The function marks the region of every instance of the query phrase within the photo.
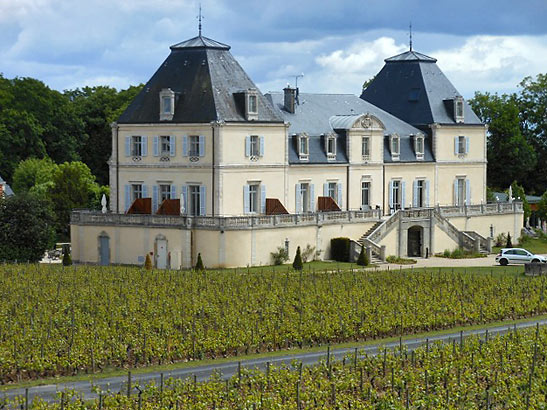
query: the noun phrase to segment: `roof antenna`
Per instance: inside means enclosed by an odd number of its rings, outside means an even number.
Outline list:
[[[296,98],[296,103],[299,104],[299,95],[298,82],[298,78],[302,78],[304,77],[304,73],[302,73],[298,75],[294,75],[295,79]]]
[[[202,20],[204,17],[202,16],[201,7],[201,2],[199,5],[199,15],[197,17],[199,22],[198,26],[199,36],[200,38],[202,34]]]
[[[410,21],[409,28],[409,43],[411,53],[413,51],[412,42],[412,24]]]

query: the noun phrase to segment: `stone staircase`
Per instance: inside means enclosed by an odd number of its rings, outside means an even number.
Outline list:
[[[376,230],[383,222],[381,219],[380,221],[376,222],[365,234],[361,236],[357,242],[362,243],[362,241],[366,238],[368,238],[370,234]]]

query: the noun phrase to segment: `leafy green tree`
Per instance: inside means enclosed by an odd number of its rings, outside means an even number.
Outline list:
[[[514,180],[512,184],[511,183],[513,199],[514,198],[523,202],[523,203],[524,218],[526,222],[526,219],[530,217],[531,213],[531,207],[528,201],[527,201],[525,192],[524,188],[515,181]]]
[[[100,184],[108,184],[109,172],[107,161],[111,155],[111,123],[117,119],[141,89],[143,85],[133,86],[119,92],[114,88],[105,86],[89,87],[64,92],[72,102],[78,116],[83,120],[86,137],[85,142],[80,152],[82,160],[88,165]]]
[[[57,232],[62,236],[67,238],[69,234],[69,228],[70,214],[73,208],[79,208],[88,207],[92,203],[99,188],[89,168],[84,163],[76,161],[76,162],[66,162],[60,165],[53,175],[53,184],[48,191],[57,219]]]
[[[16,193],[29,191],[37,185],[47,184],[52,182],[54,174],[59,167],[50,158],[46,157],[41,159],[31,158],[21,161],[18,165],[13,175],[13,179],[12,188]]]
[[[538,160],[538,166],[531,172],[530,172],[526,181],[526,186],[531,193],[540,194],[547,190],[547,155],[547,74],[538,74],[536,78],[528,77],[524,78],[520,85],[521,91],[517,99],[519,106],[522,133],[535,150]]]
[[[541,197],[540,202],[539,200],[537,214],[540,219],[544,221],[547,221],[547,191],[545,191]]]
[[[23,193],[0,199],[0,261],[39,262],[44,255],[46,250],[55,244],[54,215],[47,202],[27,193]]]
[[[536,166],[536,156],[534,150],[521,133],[519,114],[519,105],[515,95],[501,95],[476,92],[474,98],[469,101],[473,109],[482,121],[488,125],[487,148],[488,167],[487,174],[488,185],[500,189],[508,186],[515,180],[521,182],[525,180],[527,176]]]

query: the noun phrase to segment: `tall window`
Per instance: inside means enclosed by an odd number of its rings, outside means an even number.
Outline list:
[[[131,152],[132,156],[134,156],[138,157],[142,156],[143,150],[142,137],[140,136],[132,136],[132,141]]]
[[[392,183],[392,188],[393,208],[396,210],[401,208],[401,181],[397,180],[393,180]]]
[[[336,140],[335,136],[330,135],[325,138],[327,138],[326,145],[327,158],[330,159],[335,159],[336,155]]]
[[[464,102],[463,97],[459,96],[456,96],[454,100],[454,118],[455,122],[459,123],[464,122]]]
[[[188,204],[188,214],[192,216],[200,216],[200,185],[188,185],[188,193],[189,197]]]
[[[458,178],[456,181],[456,205],[458,206],[462,206],[466,203],[465,198],[466,200],[466,180],[463,178]]]
[[[160,153],[162,156],[165,155],[170,155],[171,147],[171,140],[170,136],[161,136],[160,139]]]
[[[391,142],[390,146],[392,157],[393,160],[397,160],[399,159],[400,151],[400,140],[398,135],[393,135],[391,138]]]
[[[259,136],[255,135],[251,135],[250,138],[250,156],[254,156],[256,157],[260,156],[260,140]]]
[[[370,137],[366,136],[363,136],[362,139],[362,156],[364,160],[369,160],[370,158]]]
[[[199,136],[189,136],[189,156],[194,157],[200,156],[199,155],[200,150],[199,143]]]
[[[162,104],[163,110],[162,110],[164,114],[168,114],[171,113],[172,108],[171,105],[171,97],[169,96],[163,96],[162,99]]]
[[[299,159],[302,160],[307,160],[309,157],[309,140],[308,136],[304,134],[305,135],[302,135],[298,136],[298,145]]]
[[[250,185],[249,186],[249,212],[252,213],[258,213],[259,211],[259,184],[252,184]]]
[[[160,203],[167,199],[171,199],[171,185],[167,184],[160,184]]]
[[[415,150],[416,158],[419,159],[423,159],[424,155],[424,137],[419,135],[415,137]]]
[[[252,94],[248,96],[248,112],[252,114],[256,114],[257,112],[257,96]]]
[[[174,101],[175,93],[171,89],[167,88],[161,90],[159,95],[160,99],[160,113],[159,111],[161,121],[165,121],[165,120],[169,121],[173,119],[174,111]]]
[[[310,184],[308,183],[301,183],[300,186],[301,204],[302,208],[302,212],[310,212],[309,205],[310,207]]]
[[[132,187],[132,200],[135,201],[135,200],[143,197],[143,191],[142,184],[132,184],[131,189]]]
[[[338,198],[337,197],[338,192],[337,187],[337,183],[335,182],[329,182],[328,185],[328,196],[332,198],[333,200],[337,201]]]
[[[466,137],[464,136],[459,136],[458,139],[458,154],[466,154]]]
[[[422,207],[426,206],[425,180],[417,180],[416,183],[416,200],[415,202],[417,207]]]
[[[369,209],[370,207],[370,182],[368,181],[362,181],[361,186],[361,208],[364,209]]]

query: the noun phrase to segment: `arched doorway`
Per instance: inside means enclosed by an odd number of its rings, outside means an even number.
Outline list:
[[[423,257],[423,227],[419,226],[413,226],[408,229],[407,246],[407,255],[410,257]]]
[[[104,232],[98,237],[99,245],[98,243],[99,251],[99,265],[102,266],[106,266],[110,264],[110,240],[109,236],[105,233]]]

